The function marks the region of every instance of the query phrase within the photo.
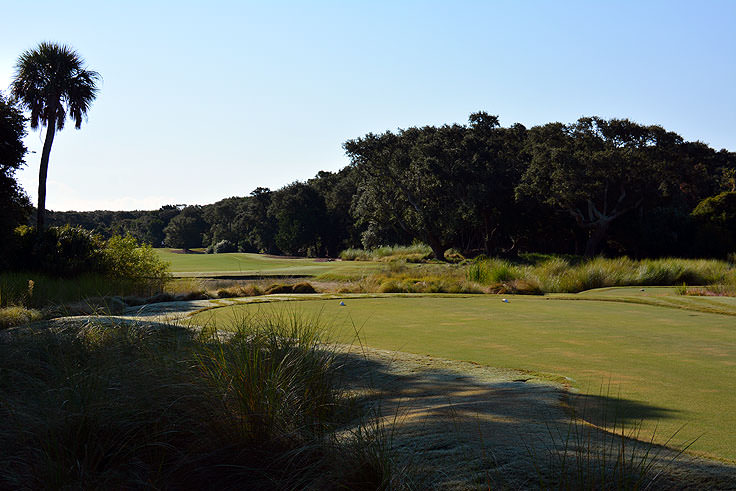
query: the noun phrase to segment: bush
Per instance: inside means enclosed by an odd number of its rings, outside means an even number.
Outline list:
[[[289,294],[293,292],[293,285],[285,284],[273,284],[266,289],[265,293],[266,295],[271,294]]]
[[[139,245],[133,237],[112,236],[106,243],[102,253],[102,262],[104,273],[111,277],[126,278],[134,281],[142,285],[147,285],[150,292],[161,291],[166,283],[171,277],[168,271],[169,263],[162,261],[150,245]]]
[[[221,288],[217,290],[217,296],[220,298],[246,297],[255,296],[263,295],[263,291],[256,285],[235,285],[225,288]]]
[[[310,283],[306,282],[302,282],[294,285],[292,291],[296,294],[309,294],[316,293],[316,291]]]
[[[66,226],[62,227],[52,227],[39,233],[35,229],[23,226],[16,229],[16,238],[21,248],[17,255],[16,273],[7,273],[0,275],[0,306],[15,304],[30,306],[44,306],[48,304],[82,300],[87,297],[139,295],[147,297],[163,291],[166,282],[170,280],[167,263],[162,261],[150,245],[139,245],[134,238],[115,236],[104,242],[99,236],[80,228]],[[35,286],[29,289],[29,282]]]
[[[16,258],[15,269],[20,270],[40,272],[53,276],[67,277],[76,276],[84,273],[101,272],[103,268],[102,263],[101,251],[105,244],[101,237],[80,227],[71,227],[67,225],[62,227],[51,227],[40,232],[34,228],[25,226],[18,227],[15,231],[18,249],[15,253]]]
[[[225,239],[225,240],[220,241],[215,244],[208,247],[206,253],[213,253],[217,254],[224,253],[233,253],[238,251],[237,246],[230,241]]]

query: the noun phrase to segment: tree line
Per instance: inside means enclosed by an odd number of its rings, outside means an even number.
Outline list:
[[[78,225],[106,236],[127,234],[152,245],[188,249],[204,247],[213,252],[235,251],[333,257],[348,247],[370,248],[390,244],[427,243],[440,259],[450,247],[466,255],[510,256],[528,251],[586,255],[602,254],[647,257],[672,255],[721,257],[736,250],[736,153],[716,150],[703,143],[686,141],[680,135],[655,125],[643,125],[624,119],[582,118],[572,124],[552,123],[527,128],[519,123],[503,128],[497,117],[481,112],[472,114],[467,124],[415,127],[376,134],[371,133],[343,143],[351,164],[337,172],[319,172],[312,180],[292,183],[276,190],[258,187],[247,196],[227,198],[205,206],[168,205],[154,211],[48,212],[48,225]]]

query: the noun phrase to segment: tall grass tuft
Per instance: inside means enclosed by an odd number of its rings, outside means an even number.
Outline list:
[[[415,244],[407,246],[382,246],[372,249],[357,249],[351,248],[341,251],[339,257],[347,261],[380,261],[403,260],[410,262],[420,262],[428,260],[432,255],[432,251],[430,247],[424,244]]]
[[[497,259],[490,259],[469,265],[466,270],[466,279],[493,287],[499,291],[515,291],[521,293],[541,292],[546,293],[572,293],[597,288],[634,285],[680,285],[684,283],[690,285],[707,284],[722,281],[729,276],[734,269],[727,263],[715,260],[695,260],[671,258],[651,259],[636,261],[625,257],[612,259],[599,257],[584,261],[572,263],[566,258],[554,257],[531,265],[519,265]]]
[[[222,408],[230,421],[238,421],[237,430],[241,439],[254,442],[305,441],[321,436],[327,431],[340,397],[337,374],[339,366],[334,349],[330,348],[323,339],[324,333],[318,318],[307,318],[293,312],[282,311],[274,316],[250,315],[236,319],[228,330],[235,333],[224,342],[217,331],[205,331],[207,342],[196,356],[198,366],[204,377],[222,397]]]

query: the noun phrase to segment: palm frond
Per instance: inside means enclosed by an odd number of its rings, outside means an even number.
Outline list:
[[[36,48],[25,51],[18,59],[15,75],[11,85],[11,93],[14,100],[30,112],[31,128],[36,129],[39,125],[46,126],[52,120],[58,129],[62,129],[68,115],[75,122],[75,126],[78,130],[98,92],[97,83],[101,76],[97,72],[86,69],[82,57],[70,46],[49,42],[42,42]]]

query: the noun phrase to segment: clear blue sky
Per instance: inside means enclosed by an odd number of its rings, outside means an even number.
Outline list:
[[[345,140],[376,132],[418,125],[466,122],[469,113],[480,110],[499,115],[504,126],[519,122],[528,126],[553,121],[571,122],[584,115],[629,118],[642,123],[660,124],[690,140],[701,140],[715,147],[736,150],[736,1],[450,1],[440,2],[396,1],[213,2],[191,1],[63,1],[5,2],[0,40],[0,86],[6,93],[18,54],[44,40],[70,43],[104,79],[100,93],[81,132],[68,125],[55,139],[50,162],[47,206],[51,209],[151,209],[167,203],[205,204],[225,197],[247,195],[257,186],[276,188],[293,181],[310,178],[320,170],[338,170],[348,163],[341,146]],[[34,200],[42,139],[38,132],[30,132],[26,145],[39,153],[27,155],[27,167],[19,173],[19,180]]]

